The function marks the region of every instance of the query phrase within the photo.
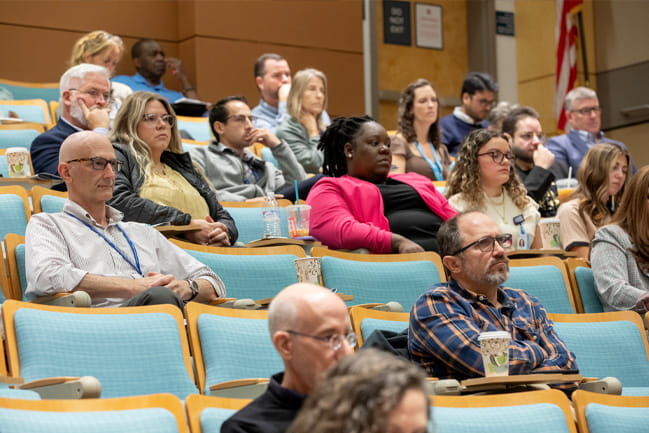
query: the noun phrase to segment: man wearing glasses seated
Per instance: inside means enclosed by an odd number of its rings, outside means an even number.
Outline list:
[[[26,295],[31,298],[64,292],[85,291],[90,295],[93,307],[108,307],[162,304],[171,304],[183,309],[184,303],[191,301],[209,301],[225,296],[225,288],[220,278],[206,266],[170,242],[151,226],[135,222],[124,222],[122,213],[104,203],[112,196],[116,172],[121,165],[109,140],[100,134],[90,130],[71,134],[61,145],[58,169],[68,188],[69,199],[60,213],[39,213],[32,216],[27,227],[25,244],[27,284]]]
[[[285,432],[293,421],[307,396],[326,371],[341,359],[352,353],[356,342],[356,336],[351,330],[351,325],[345,304],[338,296],[328,289],[308,283],[298,283],[287,287],[274,298],[269,307],[268,321],[272,342],[283,361],[285,371],[272,376],[267,390],[252,402],[225,421],[221,429],[222,433],[240,433],[244,432],[273,433]]]
[[[575,357],[557,335],[544,309],[535,298],[521,290],[502,286],[509,276],[508,259],[504,253],[513,240],[511,234],[503,234],[496,223],[488,215],[475,211],[468,211],[459,214],[445,223],[438,232],[438,240],[443,263],[449,279],[449,283],[441,283],[424,293],[417,301],[411,312],[408,342],[408,349],[412,359],[420,364],[432,376],[462,380],[485,375],[478,337],[484,331],[505,331],[510,333],[512,339],[509,348],[509,375],[564,369],[576,369]],[[570,383],[562,387],[574,390],[575,384]]]
[[[219,200],[240,201],[261,197],[276,193],[284,186],[291,188],[293,180],[301,181],[306,178],[306,173],[288,145],[275,136],[269,129],[253,127],[254,118],[245,98],[240,96],[231,96],[219,100],[213,107],[210,113],[209,120],[216,141],[211,142],[208,146],[197,146],[190,150],[192,158],[203,170],[206,176],[219,192]],[[262,144],[271,151],[279,165],[279,169],[271,162],[262,160],[249,151],[248,147],[258,142]]]
[[[58,175],[59,151],[61,144],[68,136],[78,131],[91,130],[107,135],[110,121],[109,116],[111,101],[110,73],[105,67],[89,64],[81,64],[70,68],[63,74],[60,80],[60,104],[61,114],[55,126],[35,138],[32,143],[30,151],[35,173],[46,173]],[[65,184],[63,183],[52,188],[65,191]]]
[[[576,177],[577,171],[586,153],[594,144],[604,142],[615,143],[626,149],[625,145],[621,142],[606,138],[601,130],[601,108],[595,91],[585,87],[576,87],[566,94],[564,101],[564,114],[569,129],[568,133],[550,138],[546,146],[555,156],[555,163],[552,170],[558,179],[567,178],[569,173],[569,168],[572,168],[572,177]],[[635,166],[632,165],[632,172],[635,173]]]

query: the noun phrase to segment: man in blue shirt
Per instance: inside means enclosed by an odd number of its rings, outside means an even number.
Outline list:
[[[150,39],[142,39],[134,44],[131,51],[132,59],[137,71],[136,75],[130,76],[122,75],[114,77],[112,81],[122,83],[128,86],[134,91],[148,91],[160,94],[170,102],[174,102],[184,96],[191,99],[199,99],[198,95],[196,91],[185,74],[181,60],[176,58],[166,57],[164,52],[157,41]],[[169,68],[172,74],[180,81],[183,90],[182,93],[172,90],[166,88],[161,78],[167,70]]]
[[[440,127],[442,131],[442,143],[446,145],[450,154],[455,156],[459,149],[463,141],[469,133],[476,129],[485,128],[488,126],[486,120],[496,100],[496,93],[498,90],[498,86],[489,74],[480,72],[472,72],[467,75],[463,83],[461,93],[462,105],[455,108],[452,114],[445,116],[440,119]]]
[[[569,173],[569,169],[572,168],[571,177],[575,177],[582,160],[589,149],[595,144],[603,142],[615,143],[626,149],[624,143],[606,138],[601,130],[601,110],[596,92],[586,87],[576,87],[567,94],[564,101],[565,114],[569,128],[569,133],[550,138],[545,146],[555,155],[555,163],[551,170],[558,179],[567,178]],[[632,164],[631,171],[635,173],[635,168]]]
[[[261,97],[259,104],[251,110],[255,119],[253,126],[257,128],[269,129],[274,134],[280,123],[289,116],[287,112],[287,99],[291,85],[291,72],[287,60],[278,54],[272,53],[267,53],[260,56],[256,61],[254,67],[255,81]],[[330,118],[325,110],[322,114],[322,119],[325,125],[330,124]]]

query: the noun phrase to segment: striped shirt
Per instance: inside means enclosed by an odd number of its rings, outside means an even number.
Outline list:
[[[204,278],[211,283],[218,297],[225,297],[225,289],[220,278],[206,266],[169,241],[155,229],[147,225],[135,222],[122,222],[122,214],[110,206],[106,206],[109,223],[107,227],[100,226],[80,205],[67,200],[61,213],[40,213],[32,216],[27,226],[25,243],[27,284],[26,296],[30,298],[64,292],[71,292],[88,273],[104,276],[131,278],[142,278],[134,268],[113,248],[106,241],[77,219],[73,215],[88,223],[107,238],[134,263],[134,255],[127,239],[118,228],[117,223],[124,230],[136,250],[143,276],[150,272],[174,275],[177,280]],[[109,307],[118,306],[125,302],[124,298],[96,298],[92,299],[92,307]]]
[[[547,318],[545,309],[539,304],[538,300],[521,290],[502,287],[498,288],[498,299],[502,306],[496,309],[484,296],[472,293],[459,286],[455,280],[437,285],[422,295],[417,301],[410,316],[408,347],[412,359],[422,365],[431,377],[463,379],[485,376],[478,338],[480,332],[495,331],[508,331],[511,335],[509,374],[514,375],[554,369],[576,369],[575,357],[555,333],[552,322]]]

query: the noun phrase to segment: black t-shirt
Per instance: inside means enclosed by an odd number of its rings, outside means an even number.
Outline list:
[[[419,194],[410,185],[388,178],[384,184],[377,184],[384,202],[384,214],[388,220],[391,232],[401,235],[418,244],[427,251],[439,252],[436,236],[440,226],[444,223],[443,219],[431,211]]]

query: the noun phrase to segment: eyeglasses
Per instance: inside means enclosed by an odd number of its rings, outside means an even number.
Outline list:
[[[485,107],[489,107],[493,106],[496,102],[495,100],[483,99],[476,100],[480,105]]]
[[[504,158],[506,158],[511,162],[513,162],[516,158],[516,156],[512,153],[504,153],[500,151],[496,150],[492,150],[492,151],[485,152],[477,155],[478,157],[487,155],[491,156],[492,159],[495,163],[499,164],[503,162]]]
[[[530,141],[532,140],[534,136],[536,136],[540,142],[545,142],[546,138],[546,137],[543,133],[527,132],[528,133],[520,134],[519,136],[522,140],[526,141]]]
[[[589,115],[592,113],[597,113],[601,112],[602,108],[603,107],[597,106],[593,106],[595,107],[586,107],[579,109],[571,110],[569,111],[578,113],[582,115]]]
[[[98,170],[104,170],[107,164],[110,164],[113,171],[119,171],[122,165],[122,162],[116,159],[108,159],[101,157],[91,157],[89,158],[80,158],[66,161],[66,163],[90,161],[93,169]]]
[[[142,118],[145,123],[152,126],[157,125],[160,119],[168,124],[172,127],[174,126],[176,118],[175,116],[170,114],[160,115],[152,113],[145,113]]]
[[[451,255],[453,256],[457,255],[474,246],[477,246],[480,251],[485,252],[492,252],[494,248],[496,241],[503,248],[508,249],[512,244],[512,234],[507,233],[505,234],[501,234],[494,236],[486,236],[479,239],[458,250]]]
[[[347,341],[351,348],[356,345],[358,339],[356,334],[354,332],[350,332],[346,335],[338,334],[334,334],[330,336],[324,337],[315,336],[291,330],[286,330],[289,334],[301,336],[306,337],[325,342],[329,345],[332,351],[337,351],[343,346],[343,341]]]
[[[243,115],[237,115],[233,116],[228,116],[225,121],[232,119],[234,122],[243,123],[247,120],[251,123],[253,123],[257,120],[256,116],[250,115],[249,116]]]
[[[74,88],[68,89],[70,91],[77,91],[77,92],[85,94],[95,99],[102,97],[105,102],[110,105],[111,104],[113,100],[112,96],[112,92],[108,93],[104,93],[97,90],[98,89],[93,89],[81,91],[81,90]]]

